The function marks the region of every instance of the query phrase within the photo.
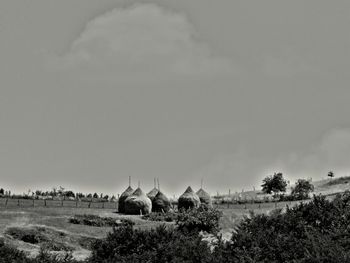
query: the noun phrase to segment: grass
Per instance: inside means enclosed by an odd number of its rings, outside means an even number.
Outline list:
[[[333,179],[326,183],[325,185],[329,186],[341,184],[346,184],[350,182],[350,176],[346,176],[348,177],[341,177]]]
[[[89,208],[91,209],[62,207],[58,208],[42,207],[16,207],[12,208],[0,209],[0,236],[3,236],[6,244],[12,245],[29,255],[34,256],[40,253],[41,248],[51,251],[56,251],[71,252],[74,258],[81,260],[87,258],[90,254],[90,248],[92,243],[99,239],[105,238],[112,229],[113,222],[121,222],[124,220],[130,220],[135,223],[135,228],[145,230],[150,229],[163,224],[175,224],[172,222],[160,221],[158,215],[151,214],[149,220],[145,220],[138,216],[130,216],[117,214],[112,209]],[[253,210],[257,213],[267,214],[276,208],[273,203],[257,205],[230,205],[229,209],[226,205],[221,205],[217,208],[223,212],[223,216],[220,220],[221,234],[222,232],[224,240],[229,238],[234,228],[243,220],[244,216],[249,215],[249,211]],[[84,223],[70,223],[71,218],[84,222],[84,218],[89,220]],[[289,202],[278,203],[278,207],[285,207]]]
[[[80,260],[87,258],[90,254],[90,247],[93,242],[99,239],[105,238],[112,229],[111,223],[105,223],[113,221],[121,223],[127,220],[132,220],[135,224],[135,228],[142,229],[148,229],[153,228],[162,223],[143,220],[138,216],[129,216],[117,214],[114,210],[97,208],[74,208],[62,207],[58,208],[42,207],[27,207],[29,208],[18,207],[8,208],[0,210],[0,236],[3,236],[4,242],[23,251],[29,256],[34,257],[38,255],[41,249],[57,252],[72,252],[73,257]],[[83,224],[73,224],[68,221],[73,217],[83,218],[87,213],[90,218],[108,218],[107,222],[103,219],[101,226],[94,226]]]

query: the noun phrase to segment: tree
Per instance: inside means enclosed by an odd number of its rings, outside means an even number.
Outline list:
[[[78,193],[75,195],[79,198],[83,198],[86,196],[82,193]]]
[[[0,191],[0,195],[4,195],[4,191],[5,192],[3,188],[1,188]]]
[[[281,173],[274,173],[274,175],[268,176],[264,179],[263,178],[262,191],[267,194],[272,194],[277,195],[281,192],[285,192],[286,191],[287,183],[285,179],[283,178],[283,174]]]
[[[73,191],[69,190],[64,192],[64,196],[68,197],[72,197],[75,198],[75,195]]]
[[[331,178],[331,179],[335,176],[333,171],[329,171],[327,175],[327,176]]]
[[[308,198],[310,191],[311,193],[314,189],[314,186],[312,185],[310,181],[303,179],[298,179],[298,180],[295,184],[295,186],[292,191],[292,195],[296,197],[298,199],[304,199]]]

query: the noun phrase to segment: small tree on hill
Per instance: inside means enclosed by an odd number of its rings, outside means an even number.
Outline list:
[[[333,171],[329,171],[327,175],[327,176],[331,178],[331,179],[335,176]]]
[[[274,175],[268,176],[264,179],[263,178],[262,191],[267,194],[272,194],[277,195],[281,192],[285,192],[286,191],[287,183],[285,179],[283,178],[283,174],[281,173],[274,173]]]
[[[314,190],[314,186],[312,185],[310,181],[303,179],[298,179],[298,180],[295,184],[295,186],[292,191],[292,195],[296,197],[298,199],[304,199],[308,198],[309,194],[310,193]]]

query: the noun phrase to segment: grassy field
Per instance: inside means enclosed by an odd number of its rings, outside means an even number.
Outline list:
[[[17,205],[17,200],[9,199],[7,207],[3,203],[5,199],[0,199],[0,236],[6,243],[14,246],[25,252],[30,256],[36,256],[43,247],[55,252],[56,253],[64,253],[64,251],[59,252],[60,248],[66,251],[71,251],[72,255],[77,259],[84,259],[90,255],[89,244],[92,240],[106,237],[107,233],[111,231],[113,227],[97,227],[70,223],[68,220],[76,215],[96,215],[102,217],[114,218],[115,220],[128,219],[132,220],[135,224],[135,228],[150,229],[165,222],[145,221],[139,216],[129,216],[117,214],[114,208],[115,204],[110,204],[106,203],[104,208],[99,204],[92,203],[90,208],[82,207],[81,202],[77,205],[75,201],[67,201],[63,204],[59,201],[50,203],[50,206],[45,207],[39,203],[33,204],[33,200],[20,200],[20,206]],[[223,216],[220,220],[221,233],[224,239],[229,239],[236,225],[246,216],[252,211],[256,214],[263,213],[267,214],[276,209],[284,209],[288,206],[293,207],[301,201],[290,202],[243,204],[225,204],[215,205],[215,207],[223,212]],[[334,182],[324,181],[315,185],[316,194],[331,194],[344,191],[349,189],[348,178],[339,180],[339,183]],[[29,233],[35,233],[44,240],[52,240],[52,242],[25,242],[17,235],[25,235]],[[327,198],[334,198],[330,196]]]
[[[38,207],[18,208],[2,208],[0,211],[0,234],[7,244],[10,244],[26,252],[31,256],[37,255],[40,249],[40,244],[33,244],[21,241],[8,234],[10,230],[19,230],[23,232],[28,231],[35,231],[59,244],[63,245],[71,250],[74,257],[78,259],[86,258],[90,254],[86,242],[95,238],[101,238],[105,237],[107,233],[111,231],[112,227],[97,227],[73,224],[69,223],[69,219],[75,215],[93,214],[103,217],[112,217],[116,219],[128,218],[134,222],[136,227],[145,229],[154,227],[161,223],[142,220],[139,216],[132,216],[120,215],[109,209],[61,208]]]
[[[62,207],[14,207],[0,208],[0,235],[4,238],[5,242],[14,246],[24,251],[31,256],[36,256],[39,252],[42,244],[34,244],[22,241],[8,234],[15,231],[24,232],[33,231],[44,238],[51,239],[55,242],[49,246],[62,247],[67,248],[73,255],[77,259],[84,259],[90,255],[87,242],[97,238],[103,238],[111,231],[112,227],[97,227],[69,223],[69,219],[76,215],[97,215],[101,217],[111,217],[117,220],[124,219],[130,219],[135,223],[135,227],[144,229],[153,228],[165,222],[158,222],[142,220],[140,216],[133,216],[121,215],[117,213],[112,209],[90,208]],[[257,213],[268,213],[276,208],[276,205],[272,203],[261,204],[260,207],[256,204],[240,205],[230,205],[229,209],[225,204],[217,208],[223,212],[223,216],[220,221],[221,231],[225,239],[229,239],[231,233],[236,225],[241,221],[243,217],[249,215],[250,211]],[[280,202],[277,207],[285,207],[286,204]]]

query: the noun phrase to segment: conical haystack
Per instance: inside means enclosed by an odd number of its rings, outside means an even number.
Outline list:
[[[196,193],[200,199],[201,204],[208,205],[206,206],[212,207],[212,203],[211,196],[202,188],[200,189],[199,189]]]
[[[200,199],[197,194],[193,191],[191,187],[189,186],[183,194],[179,197],[178,204],[178,209],[182,209],[183,208],[185,209],[196,208],[200,206]]]
[[[121,195],[119,198],[118,203],[118,212],[121,213],[125,213],[125,201],[129,196],[133,194],[134,190],[129,186]]]
[[[157,194],[152,201],[152,211],[155,212],[168,212],[171,208],[171,204],[169,199],[160,191],[159,190]]]
[[[158,193],[159,192],[157,188],[153,188],[147,195],[151,200],[152,202],[153,200]]]
[[[142,215],[151,213],[152,207],[152,202],[143,191],[139,188],[137,189],[136,189],[134,193],[128,197],[125,201],[125,213],[128,214],[133,214],[137,215],[142,214]]]

